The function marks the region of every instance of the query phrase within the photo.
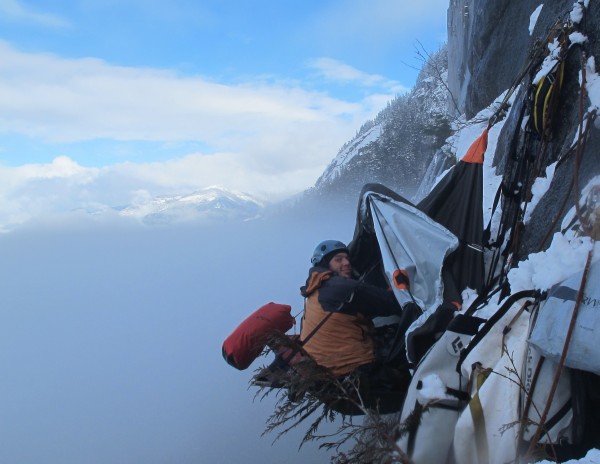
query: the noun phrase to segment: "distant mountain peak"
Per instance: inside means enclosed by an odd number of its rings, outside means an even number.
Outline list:
[[[163,195],[155,197],[147,201],[125,207],[118,214],[122,216],[135,218],[149,225],[166,224],[203,220],[217,221],[224,220],[249,220],[258,217],[264,208],[264,203],[248,194],[230,190],[217,185],[204,188],[187,194],[168,196]]]

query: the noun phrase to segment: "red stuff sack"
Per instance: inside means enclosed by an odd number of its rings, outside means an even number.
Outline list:
[[[261,307],[245,319],[225,340],[222,347],[222,354],[227,363],[240,370],[248,368],[253,361],[259,356],[265,347],[269,336],[272,332],[277,331],[284,333],[288,331],[295,323],[295,319],[291,316],[291,306],[271,302]]]

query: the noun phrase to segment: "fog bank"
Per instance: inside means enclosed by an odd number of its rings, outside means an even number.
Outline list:
[[[227,365],[220,356],[223,339],[252,311],[269,301],[292,304],[295,315],[303,308],[298,289],[306,277],[310,255],[317,242],[328,237],[348,241],[354,231],[354,211],[322,212],[313,211],[300,215],[291,214],[243,223],[206,226],[190,224],[184,226],[151,228],[125,223],[35,224],[0,236],[0,293],[3,305],[0,314],[0,364],[4,373],[0,378],[0,434],[3,438],[0,461],[18,464],[60,463],[145,464],[219,462],[329,462],[328,454],[309,445],[297,453],[301,430],[271,445],[274,436],[260,437],[273,402],[253,402],[254,390],[247,388],[251,372],[269,359],[258,360],[249,370],[240,372]]]

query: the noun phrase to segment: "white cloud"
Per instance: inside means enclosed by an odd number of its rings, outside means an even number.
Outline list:
[[[298,87],[268,86],[264,84],[223,85],[198,77],[183,77],[168,71],[113,66],[97,59],[69,60],[46,54],[27,54],[19,52],[7,44],[0,42],[0,60],[4,63],[0,75],[0,124],[4,131],[42,138],[51,142],[69,142],[101,138],[161,141],[201,140],[227,149],[243,143],[269,128],[273,131],[286,130],[290,127],[305,128],[308,137],[314,127],[330,126],[333,132],[345,120],[358,121],[372,115],[373,109],[336,99],[319,92],[310,92]]]
[[[324,57],[313,60],[308,64],[320,72],[325,78],[336,81],[347,82],[354,82],[366,87],[379,87],[396,94],[408,91],[410,88],[403,85],[396,81],[387,79],[381,75],[365,73],[351,66],[334,59]]]
[[[125,163],[99,168],[84,167],[64,155],[47,164],[28,164],[16,167],[0,166],[0,230],[9,230],[14,226],[36,218],[53,216],[75,211],[106,212],[113,208],[145,201],[156,195],[190,193],[208,185],[219,184],[239,191],[250,192],[263,199],[274,201],[307,188],[306,179],[316,180],[323,170],[323,166],[305,165],[301,161],[294,166],[287,166],[279,172],[275,169],[270,172],[249,164],[243,155],[231,153],[220,153],[209,155],[196,154],[163,162],[145,163]]]
[[[261,196],[279,198],[299,192],[311,186],[343,145],[367,119],[374,117],[392,96],[393,83],[379,76],[370,76],[334,60],[320,60],[321,68],[331,77],[343,77],[360,83],[389,88],[390,93],[375,93],[357,102],[340,100],[320,92],[304,90],[301,86],[250,82],[236,85],[224,85],[198,76],[184,77],[170,71],[114,66],[97,59],[66,59],[49,54],[32,54],[20,52],[5,42],[0,42],[0,136],[4,134],[3,158],[18,167],[0,167],[0,224],[12,223],[43,212],[125,204],[134,200],[134,192],[144,190],[156,195],[176,191],[180,193],[215,184]],[[210,148],[211,153],[193,153],[163,162],[137,164],[124,162],[110,166],[99,157],[93,160],[94,168],[83,167],[90,164],[85,155],[71,154],[69,145],[49,164],[26,164],[28,153],[13,153],[9,138],[14,135],[25,137],[48,149],[58,143],[93,142],[97,140],[136,142],[155,142],[161,145],[194,142]]]
[[[307,166],[301,162],[294,166],[287,166],[282,170],[275,168],[271,172],[260,169],[261,165],[251,166],[241,155],[232,153],[220,153],[210,155],[194,154],[178,159],[162,162],[138,164],[126,163],[104,168],[103,175],[106,179],[113,177],[122,179],[126,188],[132,185],[146,186],[150,191],[176,192],[183,193],[205,186],[215,184],[222,185],[241,191],[250,192],[265,198],[275,198],[283,194],[291,194],[306,188],[305,181],[306,177],[311,177],[315,180],[322,171],[321,167]]]
[[[79,165],[68,157],[60,156],[48,164],[27,164],[16,167],[10,167],[0,166],[0,230],[25,222],[35,217],[56,213],[60,213],[86,207],[93,203],[98,207],[103,195],[99,194],[97,199],[93,199],[91,194],[96,187],[95,183],[100,172],[98,168],[86,168]]]
[[[48,27],[61,28],[66,27],[70,24],[64,19],[59,16],[53,14],[37,12],[17,0],[0,0],[0,18],[7,20],[16,20],[16,21],[32,23]]]
[[[371,97],[359,102],[348,102],[330,97],[320,92],[310,92],[299,87],[250,83],[228,87],[199,77],[183,77],[167,71],[112,66],[97,59],[68,60],[45,54],[24,54],[0,41],[0,60],[4,63],[0,75],[0,126],[5,134],[18,134],[52,143],[87,141],[97,139],[167,142],[189,141],[200,142],[216,150],[245,154],[249,164],[262,162],[268,170],[274,164],[302,162],[306,165],[322,167],[332,159],[339,148],[366,119],[374,117],[382,106],[375,106]]]

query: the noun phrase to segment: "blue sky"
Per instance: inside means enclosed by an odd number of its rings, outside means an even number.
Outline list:
[[[73,208],[72,202],[62,202],[64,193],[85,198],[83,206],[125,204],[143,192],[145,196],[188,192],[214,184],[275,200],[311,187],[344,142],[348,141],[366,120],[374,117],[390,99],[413,86],[420,63],[416,56],[417,41],[433,52],[445,41],[447,0],[426,0],[408,3],[394,0],[296,1],[206,1],[176,0],[70,1],[58,2],[15,0],[0,0],[0,179],[8,180],[0,194],[0,223],[7,214],[15,220],[36,215],[35,206],[47,210]],[[108,184],[114,186],[108,197],[100,187]],[[40,178],[49,190],[41,194]],[[13,200],[8,213],[4,203]]]

